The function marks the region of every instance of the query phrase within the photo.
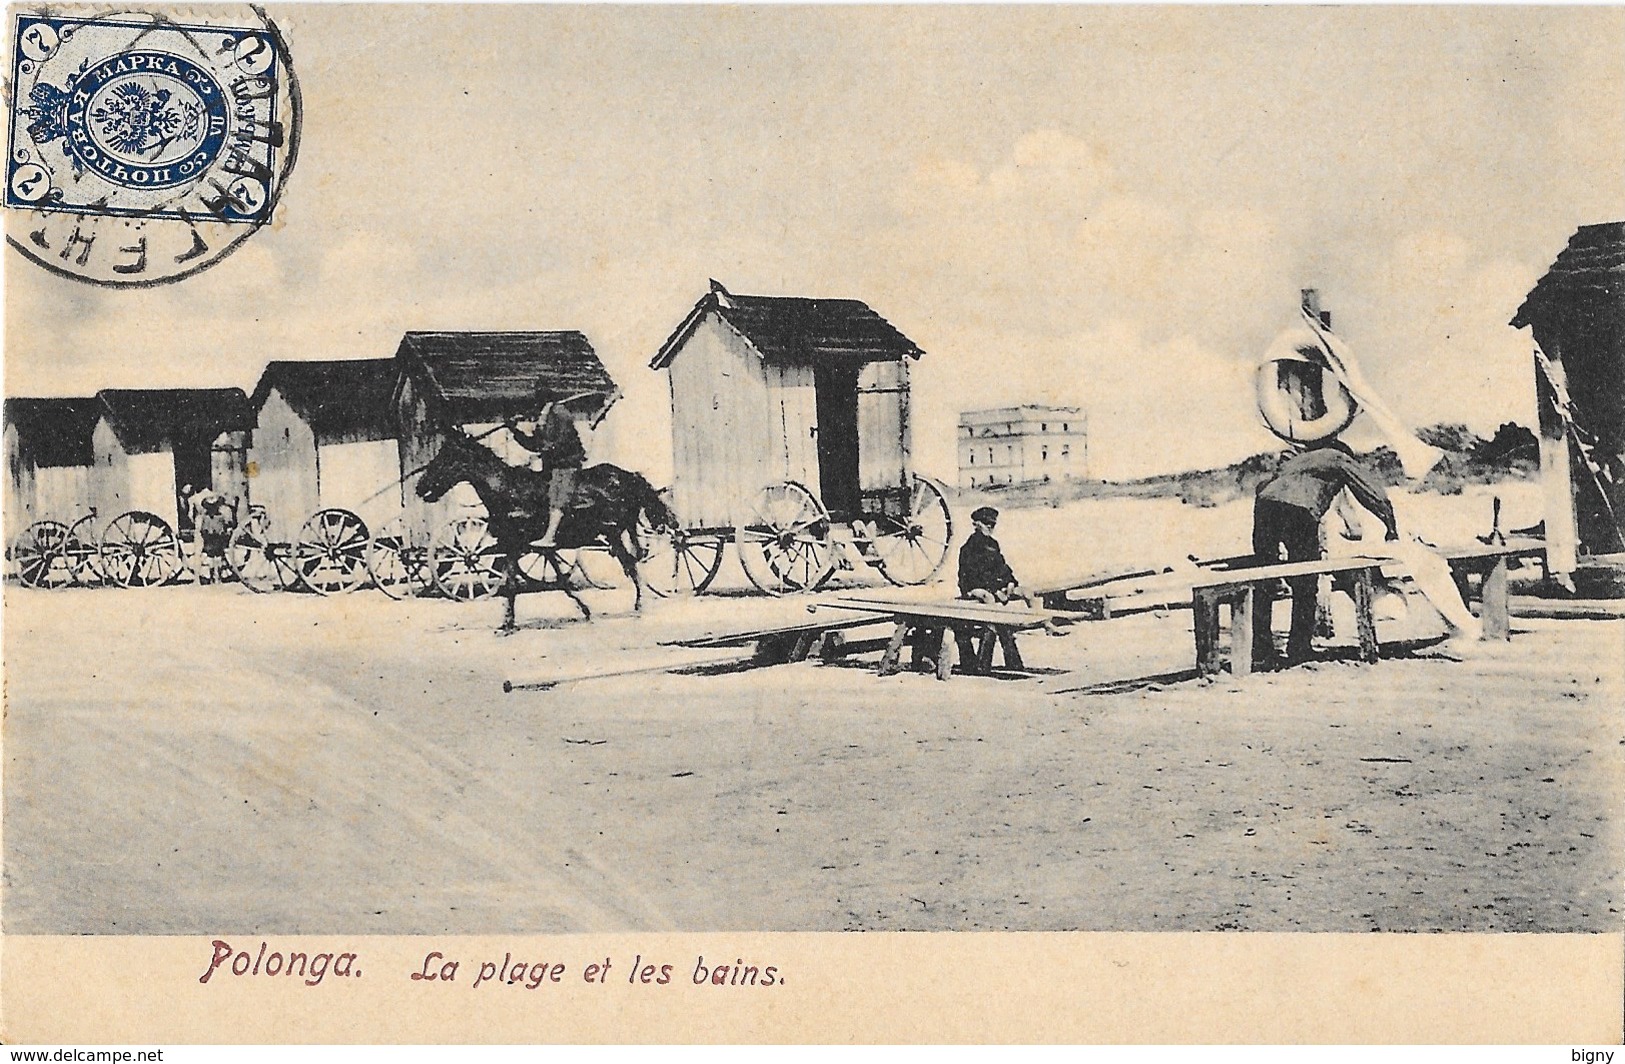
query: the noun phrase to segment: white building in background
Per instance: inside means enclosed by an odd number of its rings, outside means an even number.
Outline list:
[[[1021,406],[961,412],[958,430],[958,479],[960,489],[1028,483],[1041,483],[1088,475],[1086,417],[1078,407]]]

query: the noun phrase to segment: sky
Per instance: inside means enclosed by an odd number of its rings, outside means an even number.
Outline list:
[[[1216,465],[1275,446],[1255,411],[1251,373],[1274,334],[1293,323],[1300,288],[1314,287],[1380,393],[1412,425],[1458,420],[1486,434],[1506,419],[1534,423],[1529,339],[1505,324],[1578,225],[1625,218],[1625,9],[1604,7],[550,7],[506,4],[471,7],[277,6],[304,96],[301,152],[274,223],[210,270],[165,288],[115,292],[56,277],[5,250],[6,395],[85,395],[101,387],[252,385],[269,359],[389,357],[408,329],[581,329],[626,393],[596,435],[593,452],[662,478],[670,474],[669,393],[647,362],[715,277],[734,292],[864,299],[926,351],[914,374],[916,466],[952,480],[957,412],[1020,401],[1082,406],[1089,414],[1092,472],[1109,478]]]

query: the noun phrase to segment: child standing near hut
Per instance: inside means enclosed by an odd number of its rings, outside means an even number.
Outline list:
[[[208,487],[195,490],[187,484],[182,490],[187,513],[200,546],[198,554],[198,578],[201,583],[220,583],[225,565],[225,556],[231,535],[235,527],[235,503]]]

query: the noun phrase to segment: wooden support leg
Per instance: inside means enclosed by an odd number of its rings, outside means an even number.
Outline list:
[[[1003,663],[1007,669],[1023,670],[1025,666],[1017,645],[1016,635],[1012,628],[1000,625],[995,628],[1002,655]]]
[[[1493,567],[1483,578],[1481,618],[1483,627],[1483,639],[1511,640],[1508,597],[1508,561],[1504,556],[1497,559]]]
[[[940,639],[940,631],[934,626],[916,625],[910,637],[912,647],[910,667],[918,671],[929,659],[934,665],[936,647]]]
[[[899,671],[899,664],[902,648],[909,630],[909,623],[904,620],[899,620],[896,624],[893,634],[879,666],[879,675],[884,676],[891,675]]]
[[[844,656],[844,648],[846,641],[845,634],[840,631],[829,631],[824,634],[819,650],[820,659],[826,663],[838,661]]]
[[[954,631],[951,625],[944,625],[941,630],[938,639],[936,670],[936,676],[939,681],[945,681],[950,678],[957,648]]]
[[[1373,605],[1375,571],[1371,569],[1361,569],[1352,573],[1354,603],[1361,660],[1370,663],[1378,660],[1379,649],[1376,631]]]
[[[1472,598],[1471,575],[1466,565],[1451,565],[1451,576],[1456,585],[1459,594],[1464,605],[1470,603]]]
[[[1253,666],[1252,662],[1255,589],[1250,586],[1244,586],[1231,601],[1231,672],[1234,677],[1250,676]]]
[[[985,627],[981,631],[976,662],[976,670],[981,676],[991,673],[993,665],[993,652],[998,636],[992,627]]]
[[[806,632],[798,635],[790,652],[789,661],[794,662],[805,661],[811,653],[820,633],[812,632]]]
[[[1219,667],[1217,646],[1219,626],[1218,611],[1218,597],[1211,590],[1199,588],[1193,591],[1193,625],[1198,676],[1210,676],[1217,672]]]

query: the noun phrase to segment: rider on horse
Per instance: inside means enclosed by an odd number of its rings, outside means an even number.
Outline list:
[[[536,391],[538,412],[529,431],[520,428],[518,424],[511,425],[512,435],[519,444],[534,455],[530,467],[548,474],[548,526],[539,546],[555,547],[560,523],[575,494],[578,478],[585,459],[585,451],[573,417],[566,406],[567,400],[551,390],[546,384],[540,384]]]

